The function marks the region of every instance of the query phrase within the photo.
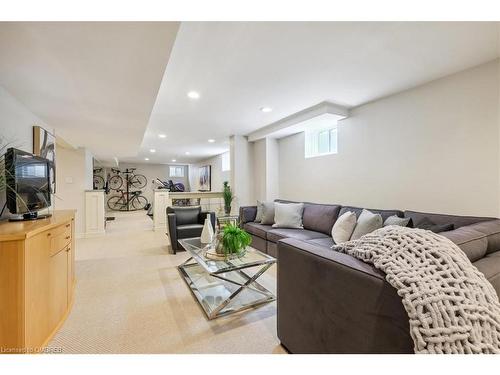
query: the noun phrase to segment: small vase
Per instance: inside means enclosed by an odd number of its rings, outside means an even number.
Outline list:
[[[226,215],[229,216],[231,211],[231,206],[225,206],[224,209]]]
[[[205,220],[203,229],[201,234],[201,238],[200,239],[201,243],[208,244],[212,243],[214,235],[214,231],[211,222],[210,218],[210,214],[207,214],[207,216]]]

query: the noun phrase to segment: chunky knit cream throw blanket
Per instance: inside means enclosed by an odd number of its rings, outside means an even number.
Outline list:
[[[482,273],[474,267],[460,248],[446,238],[425,230],[407,228],[396,226],[388,226],[375,231],[357,240],[334,246],[333,249],[348,254],[371,264],[386,273],[386,280],[396,289],[409,316],[410,331],[416,353],[500,353],[500,303],[495,290]]]

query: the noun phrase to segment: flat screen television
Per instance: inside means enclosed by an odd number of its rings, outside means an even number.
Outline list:
[[[7,188],[7,207],[12,214],[23,215],[16,220],[27,220],[47,217],[48,215],[38,215],[38,211],[51,206],[50,178],[49,177],[49,160],[39,157],[27,152],[13,148],[9,148],[4,156],[5,160],[5,180]]]

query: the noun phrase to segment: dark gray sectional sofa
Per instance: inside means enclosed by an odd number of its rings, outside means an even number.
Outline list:
[[[347,211],[361,212],[363,208],[328,204],[318,204],[305,202],[303,220],[304,229],[279,229],[253,222],[257,210],[255,206],[240,207],[241,226],[253,236],[252,246],[278,259],[278,335],[283,345],[292,353],[413,353],[413,342],[410,336],[408,318],[396,290],[385,280],[385,274],[370,265],[350,256],[332,250],[331,228],[338,217]],[[384,220],[389,216],[410,217],[415,225],[426,217],[436,224],[454,224],[454,229],[440,234],[450,239],[462,249],[471,261],[486,277],[500,296],[500,219],[483,217],[460,216],[409,211],[368,209],[375,213],[380,213]]]

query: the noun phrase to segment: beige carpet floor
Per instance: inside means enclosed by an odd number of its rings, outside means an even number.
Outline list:
[[[143,211],[126,213],[115,213],[116,220],[108,224],[106,236],[76,240],[76,273],[77,281],[74,305],[69,317],[50,343],[50,347],[62,348],[63,353],[284,353],[276,334],[276,301],[258,308],[208,321],[175,267],[188,258],[186,251],[173,255],[167,253],[164,232],[152,232],[152,221]],[[276,265],[258,280],[273,293],[276,289]]]

